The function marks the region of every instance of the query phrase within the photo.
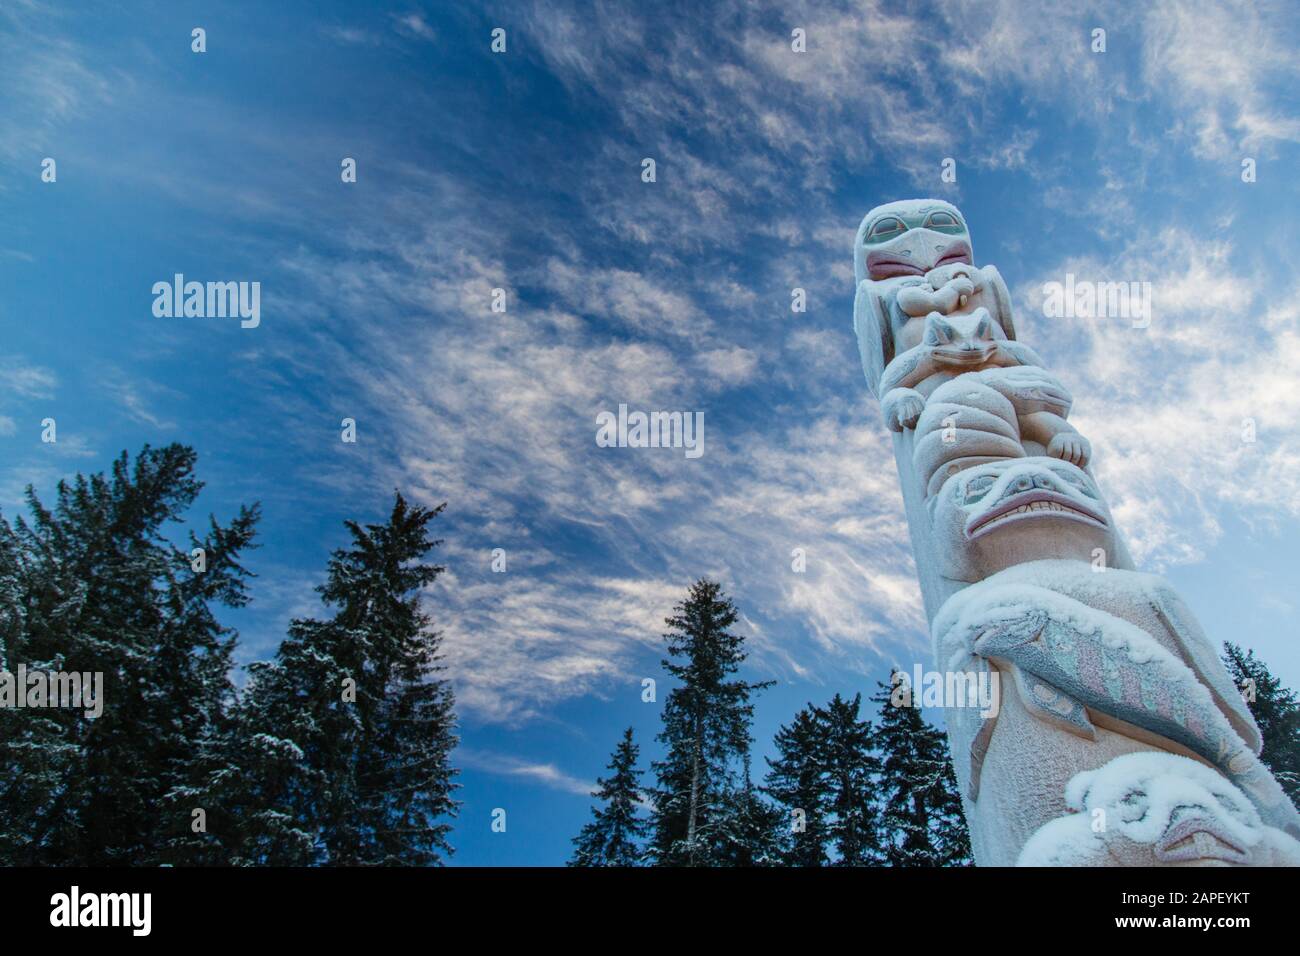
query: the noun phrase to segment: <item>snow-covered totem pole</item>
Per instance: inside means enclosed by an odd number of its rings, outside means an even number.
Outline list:
[[[965,677],[949,686],[977,686],[980,679],[999,689],[994,707],[946,703],[947,731],[978,864],[1077,865],[1300,864],[1300,815],[1259,759],[1259,729],[1207,636],[1167,581],[1136,570],[1089,465],[1090,443],[1067,422],[1072,396],[1032,349],[1017,340],[1007,286],[994,266],[975,267],[969,232],[960,210],[941,200],[907,200],[879,206],[865,216],[855,238],[855,325],[864,371],[890,428],[938,673]]]

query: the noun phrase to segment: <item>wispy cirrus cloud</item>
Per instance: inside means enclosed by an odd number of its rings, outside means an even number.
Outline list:
[[[1294,90],[1300,79],[1300,31],[1295,23],[1294,10],[1286,3],[1229,0],[1195,7],[1171,2],[1152,4],[1144,22],[1146,41],[1143,48],[1143,74],[1157,89],[1164,90],[1189,118],[1190,133],[1199,152],[1210,157],[1240,159],[1242,152],[1274,147],[1279,142],[1300,142],[1300,113],[1293,99],[1287,104],[1284,90]]]
[[[1082,257],[1059,262],[1021,289],[1024,336],[1067,373],[1063,376],[1079,397],[1074,420],[1096,447],[1095,467],[1139,562],[1161,567],[1201,559],[1223,534],[1222,521],[1228,511],[1248,522],[1269,524],[1284,516],[1300,517],[1300,449],[1294,426],[1300,419],[1300,389],[1291,370],[1300,357],[1300,312],[1294,304],[1297,288],[1285,262],[1270,267],[1245,265],[1229,240],[1209,241],[1172,226],[1153,234],[1138,234],[1106,259]],[[1152,319],[1148,328],[1135,328],[1127,318],[1046,319],[1042,312],[1044,282],[1063,282],[1068,272],[1085,281],[1147,281],[1152,287]]]
[[[459,765],[497,775],[527,780],[552,789],[582,796],[590,796],[596,788],[595,783],[583,780],[567,773],[550,762],[534,762],[507,755],[461,747],[456,750],[456,759]]]
[[[227,449],[247,455],[248,488],[294,512],[368,502],[396,487],[430,503],[446,500],[447,574],[430,593],[463,711],[477,721],[526,722],[575,697],[599,697],[658,663],[662,620],[692,578],[716,575],[736,598],[764,674],[839,687],[900,646],[922,647],[924,634],[890,442],[862,382],[851,326],[853,228],[868,206],[915,192],[972,198],[977,254],[1016,280],[1074,272],[1154,280],[1160,312],[1143,339],[1117,328],[1051,328],[1026,311],[1022,332],[1076,390],[1078,423],[1098,447],[1099,471],[1140,554],[1154,562],[1193,561],[1206,552],[1228,507],[1265,521],[1294,515],[1296,451],[1278,427],[1297,411],[1284,368],[1298,356],[1287,297],[1262,294],[1280,278],[1251,260],[1245,242],[1195,234],[1238,201],[1200,211],[1200,168],[1183,164],[1188,146],[1215,155],[1237,141],[1286,148],[1295,111],[1275,86],[1291,69],[1280,8],[1214,8],[1202,22],[1169,6],[1104,5],[1085,18],[1049,4],[841,3],[714,5],[688,30],[658,7],[510,5],[511,55],[491,60],[482,31],[470,42],[434,8],[341,18],[309,31],[311,57],[384,57],[386,88],[340,126],[340,109],[256,112],[248,97],[206,91],[201,116],[154,74],[111,89],[113,129],[149,130],[156,109],[171,116],[158,162],[149,136],[123,136],[125,155],[95,168],[182,210],[181,225],[236,251],[264,279],[265,328],[214,349],[186,326],[155,333],[178,363],[198,353],[238,387]],[[94,123],[105,74],[85,75],[70,39],[13,50],[16,76],[48,78],[49,126],[88,149],[106,133]],[[618,406],[705,413],[705,457],[693,462],[673,450],[601,449],[594,444],[595,414]],[[117,394],[120,410],[141,427],[189,426],[141,383]],[[263,580],[273,636],[306,579],[270,560]],[[426,85],[425,66],[391,57],[392,49],[431,51],[433,41],[463,70]],[[1260,46],[1260,61],[1237,65],[1190,53],[1224,37]],[[1223,322],[1258,331],[1232,352],[1216,346]],[[359,445],[342,446],[334,431],[344,414],[359,421]],[[360,156],[361,181],[339,184],[339,155]],[[1238,418],[1255,413],[1261,441],[1241,447]],[[35,395],[52,384],[15,367],[12,379]],[[1285,246],[1286,232],[1255,225],[1259,246]],[[958,187],[938,182],[940,159],[958,159]],[[1107,54],[1088,51],[1092,25],[1110,29]],[[284,452],[281,470],[259,473],[265,450]],[[488,569],[495,547],[506,549],[509,572]],[[791,312],[792,288],[805,289],[809,311]],[[643,158],[657,159],[657,182],[641,182]],[[806,30],[807,53],[790,49],[793,28]],[[506,313],[491,311],[493,289],[505,291]],[[806,554],[806,572],[792,570],[794,548]]]

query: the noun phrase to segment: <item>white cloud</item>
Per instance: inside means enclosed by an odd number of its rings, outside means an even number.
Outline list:
[[[455,759],[459,765],[497,775],[522,778],[559,791],[587,796],[597,789],[595,783],[583,780],[568,774],[553,764],[529,761],[503,754],[461,747],[456,750]]]
[[[436,36],[435,32],[420,13],[411,13],[396,18],[400,28],[404,31],[425,40],[433,40]]]
[[[708,350],[699,354],[697,360],[704,374],[709,376],[721,386],[733,386],[742,385],[751,380],[758,369],[758,356],[751,350],[740,347],[726,347]]]
[[[1270,93],[1282,89],[1294,89],[1300,78],[1300,31],[1296,30],[1295,9],[1291,5],[1247,0],[1225,0],[1219,3],[1192,6],[1173,2],[1152,4],[1145,20],[1144,73],[1149,82],[1166,92],[1191,119],[1198,149],[1203,155],[1241,159],[1242,151],[1270,146],[1280,141],[1300,142],[1300,118],[1292,101],[1290,109],[1283,108]]]
[[[48,4],[27,2],[19,4],[6,4],[0,15],[5,28],[0,30],[0,61],[6,64],[6,81],[0,89],[0,159],[34,163],[51,152],[57,130],[68,122],[110,105],[118,93],[132,85],[130,78],[117,71],[92,69],[81,46],[69,39],[52,35],[51,24],[65,24],[66,13]]]
[[[19,357],[10,357],[0,359],[0,388],[22,398],[44,400],[52,398],[58,381],[54,372],[42,366],[30,363]]]
[[[1095,445],[1095,468],[1139,563],[1162,565],[1199,560],[1220,537],[1225,509],[1250,523],[1268,525],[1285,516],[1300,517],[1300,448],[1293,429],[1300,416],[1300,387],[1292,370],[1300,357],[1300,325],[1295,308],[1278,304],[1294,301],[1300,285],[1263,268],[1243,267],[1228,241],[1209,242],[1183,229],[1167,228],[1156,234],[1140,233],[1108,259],[1070,259],[1050,269],[1022,289],[1017,331],[1055,368],[1077,397],[1072,420]],[[1154,289],[1151,327],[1139,330],[1122,318],[1085,320],[1043,318],[1041,284],[1063,280],[1067,272],[1092,281],[1149,281]],[[1254,422],[1258,440],[1249,444],[1242,439],[1246,421]],[[1283,294],[1268,293],[1282,282]]]

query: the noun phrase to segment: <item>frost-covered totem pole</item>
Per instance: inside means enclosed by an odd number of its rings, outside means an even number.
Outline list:
[[[1259,731],[1211,642],[1165,580],[1136,570],[1089,466],[1091,446],[1067,421],[1073,398],[1032,349],[1017,341],[1007,287],[994,266],[975,267],[969,231],[958,208],[940,200],[908,200],[876,207],[863,220],[855,240],[855,327],[865,374],[891,432],[938,672],[997,681],[996,707],[948,706],[948,735],[978,864],[1077,865],[1300,864],[1300,816],[1258,757]]]

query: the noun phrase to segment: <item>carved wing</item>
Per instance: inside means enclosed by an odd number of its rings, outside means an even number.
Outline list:
[[[1012,313],[1011,298],[1005,282],[995,266],[987,265],[978,270],[982,276],[983,290],[990,300],[984,303],[1000,326],[1008,339],[1015,340],[1016,336]]]
[[[893,357],[894,345],[887,311],[888,305],[875,288],[871,280],[864,280],[858,284],[854,307],[854,327],[859,347],[863,370],[869,387],[877,397],[881,397],[879,386],[885,367]]]
[[[1152,607],[1160,621],[1168,630],[1183,653],[1184,659],[1211,693],[1213,699],[1235,730],[1257,755],[1262,750],[1262,735],[1239,690],[1233,683],[1209,639],[1181,598],[1171,587],[1162,584],[1157,587],[1153,596]]]

